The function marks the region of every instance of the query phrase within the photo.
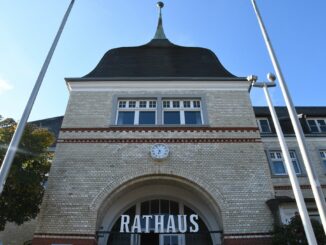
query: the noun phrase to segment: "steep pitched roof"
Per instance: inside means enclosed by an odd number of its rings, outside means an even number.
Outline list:
[[[154,38],[148,43],[144,45],[136,47],[125,47],[109,50],[103,57],[93,71],[92,71],[82,78],[96,79],[107,78],[115,78],[124,77],[132,80],[136,78],[179,78],[196,77],[219,78],[233,78],[238,81],[239,78],[227,71],[220,62],[214,53],[209,49],[194,47],[185,47],[176,45],[172,43],[167,39],[163,29],[161,9],[165,5],[159,1],[158,5],[160,9],[158,25]],[[245,81],[245,78],[240,79]]]

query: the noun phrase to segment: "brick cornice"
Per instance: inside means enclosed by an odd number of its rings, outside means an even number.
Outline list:
[[[92,128],[61,128],[61,132],[172,132],[227,132],[257,132],[260,130],[256,127],[187,127],[183,126],[177,127],[141,127],[137,126],[127,127],[118,127],[114,126],[114,127]]]
[[[70,138],[68,139],[58,139],[57,143],[261,143],[261,139],[257,138],[104,138],[106,139],[100,138]]]

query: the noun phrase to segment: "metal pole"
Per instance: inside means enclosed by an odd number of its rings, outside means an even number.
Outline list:
[[[257,6],[255,0],[251,0],[263,35],[270,57],[276,73],[280,86],[289,114],[294,130],[298,143],[308,177],[312,190],[316,203],[324,230],[326,235],[326,206],[324,194],[321,187],[318,177],[312,165],[308,155],[308,151],[303,131],[299,121],[288,89],[286,84],[279,64],[274,51],[268,35]]]
[[[76,0],[72,0],[65,14],[61,24],[58,31],[56,35],[53,43],[49,51],[45,61],[42,67],[33,89],[24,111],[20,121],[17,126],[16,130],[10,143],[2,164],[0,171],[0,195],[2,192],[11,167],[13,161],[21,139],[25,127],[34,103],[46,72],[54,52],[63,30],[75,1]]]
[[[292,187],[294,195],[302,221],[305,232],[309,245],[317,245],[317,243],[313,230],[306,206],[304,200],[300,187],[294,168],[292,162],[286,142],[276,113],[270,97],[267,84],[264,84],[263,88],[269,108],[277,134],[280,144],[286,167]]]

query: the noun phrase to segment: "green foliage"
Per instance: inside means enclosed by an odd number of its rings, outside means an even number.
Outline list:
[[[50,160],[52,157],[52,153],[47,152],[48,147],[52,145],[54,141],[54,137],[50,132],[45,129],[38,128],[33,125],[27,125],[24,132],[19,148],[17,152],[4,188],[3,192],[0,197],[0,231],[4,229],[6,222],[13,222],[19,225],[36,217],[38,213],[44,191],[44,184],[46,180],[46,175],[49,171],[50,167]],[[0,122],[0,162],[2,163],[7,149],[16,127],[16,123],[11,119],[6,119]]]
[[[308,245],[301,219],[299,215],[295,215],[290,221],[289,224],[277,225],[274,227],[273,244],[278,245],[298,245],[296,244],[304,245]],[[322,225],[317,221],[315,220],[311,220],[311,221],[318,245],[325,245],[326,243],[326,239]]]

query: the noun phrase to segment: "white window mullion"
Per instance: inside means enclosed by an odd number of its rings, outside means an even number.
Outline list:
[[[184,110],[180,110],[180,124],[183,125],[185,124],[185,111]]]
[[[134,123],[135,125],[139,125],[139,110],[136,110],[135,113]]]

